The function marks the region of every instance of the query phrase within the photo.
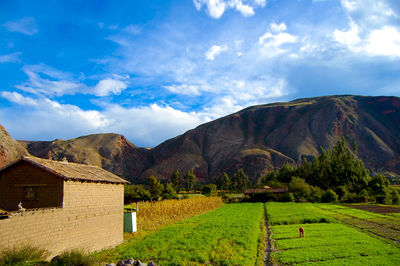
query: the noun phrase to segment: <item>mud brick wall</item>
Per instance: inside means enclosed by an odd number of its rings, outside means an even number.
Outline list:
[[[7,219],[0,220],[0,250],[26,243],[44,248],[50,251],[51,255],[55,255],[65,250],[80,248],[90,251],[99,250],[119,244],[123,241],[123,198],[124,188],[123,184],[97,183],[86,182],[64,181],[63,184],[64,196],[62,208],[53,208],[34,211],[27,211],[23,213],[18,213]]]
[[[96,250],[115,245],[123,242],[123,200],[124,188],[123,184],[80,182],[66,181],[64,184],[64,232],[66,232],[63,237],[67,249],[78,247],[88,248],[91,250]]]
[[[63,250],[62,232],[63,234],[63,212],[62,208],[52,208],[48,209],[30,210],[23,213],[14,213],[9,219],[0,220],[0,250],[16,246],[17,247],[26,244],[39,247],[44,248],[53,253]]]
[[[52,174],[44,170],[34,166],[26,162],[20,162],[18,166],[6,170],[0,174],[0,208],[9,211],[17,210],[18,203],[22,202],[23,207],[30,208],[61,207],[62,201],[63,179]],[[33,187],[37,189],[39,197],[37,201],[28,201],[24,199],[24,187]]]

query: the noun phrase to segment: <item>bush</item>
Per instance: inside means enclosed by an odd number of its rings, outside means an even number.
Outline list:
[[[290,193],[288,192],[284,194],[279,196],[278,201],[283,202],[295,202],[295,198],[293,194],[294,193]]]
[[[28,245],[25,245],[20,247],[16,247],[9,249],[3,250],[0,254],[0,265],[14,265],[22,263],[28,261],[38,260],[42,260],[46,258],[48,254],[46,250]]]
[[[89,266],[99,264],[98,260],[93,256],[92,256],[81,250],[70,250],[72,251],[67,251],[57,256],[52,259],[50,265],[54,265],[61,266],[65,265],[72,266]]]
[[[337,202],[338,198],[338,195],[331,189],[329,189],[322,195],[321,200],[323,202],[327,202],[325,203],[333,202]]]
[[[212,195],[216,194],[217,190],[217,186],[214,184],[208,184],[210,185],[205,185],[202,190],[202,194],[209,196]]]
[[[275,201],[275,195],[269,192],[258,192],[260,193],[255,193],[249,197],[246,201],[249,202],[262,202]]]

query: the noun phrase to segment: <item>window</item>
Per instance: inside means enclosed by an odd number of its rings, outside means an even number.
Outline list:
[[[37,201],[38,199],[38,187],[24,187],[24,196],[25,200],[30,201]]]

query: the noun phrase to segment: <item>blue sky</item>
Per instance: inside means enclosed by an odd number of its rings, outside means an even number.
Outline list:
[[[6,1],[0,0],[0,122],[15,139],[38,140],[67,139],[89,134],[111,132],[122,134],[138,146],[152,147],[201,124],[252,105],[332,94],[385,95],[400,96],[400,0],[242,0],[100,1]]]

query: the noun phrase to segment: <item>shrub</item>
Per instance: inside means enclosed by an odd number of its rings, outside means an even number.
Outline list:
[[[72,266],[89,266],[99,264],[98,260],[93,256],[87,253],[82,250],[70,250],[72,251],[67,251],[57,256],[52,259],[50,264],[53,265],[61,266],[65,265]]]
[[[24,245],[20,247],[16,247],[4,250],[0,253],[0,265],[14,265],[22,263],[27,261],[38,260],[42,260],[46,258],[48,254],[46,250],[28,245]]]
[[[210,185],[205,185],[202,190],[202,194],[210,196],[211,195],[215,195],[217,191],[217,186],[214,184],[208,184]]]
[[[328,189],[322,196],[321,198],[322,202],[328,202],[326,203],[332,202],[336,202],[338,200],[338,196],[332,189]]]

